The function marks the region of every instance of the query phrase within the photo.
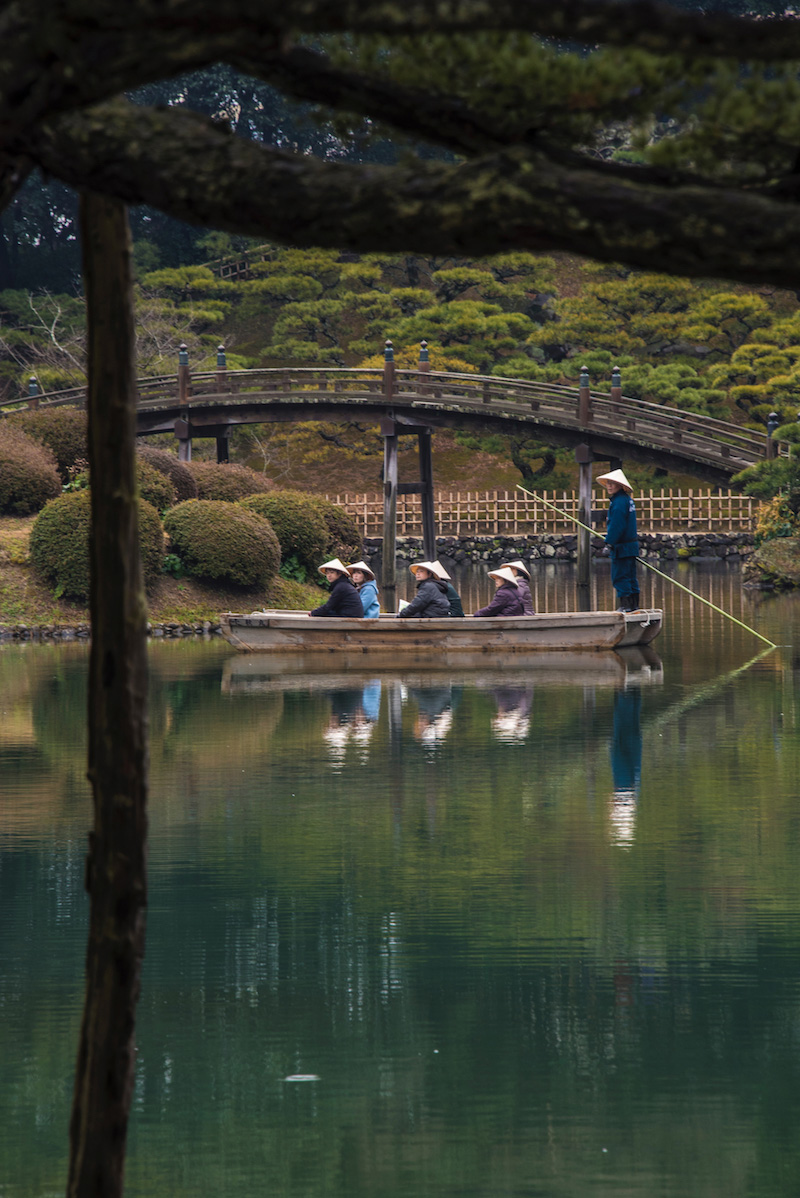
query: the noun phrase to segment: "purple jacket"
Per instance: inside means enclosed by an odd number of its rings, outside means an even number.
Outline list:
[[[529,584],[525,576],[517,575],[517,586],[523,605],[524,614],[529,615],[535,614],[532,605],[532,601]]]
[[[520,616],[525,614],[521,595],[517,586],[508,582],[503,582],[497,589],[494,596],[488,605],[474,613],[474,617],[497,617]]]

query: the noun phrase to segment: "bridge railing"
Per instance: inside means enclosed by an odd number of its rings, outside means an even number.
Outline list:
[[[259,405],[313,402],[406,406],[420,413],[437,408],[510,417],[524,416],[535,423],[616,437],[667,450],[679,449],[683,457],[729,465],[731,473],[766,456],[769,448],[784,454],[789,447],[770,443],[765,433],[723,420],[623,396],[619,387],[609,393],[534,380],[394,368],[389,371],[378,368],[300,367],[271,367],[233,371],[223,367],[190,373],[186,365],[176,374],[142,378],[137,381],[140,408],[150,409],[249,403],[257,395]],[[74,387],[56,392],[29,396],[4,406],[6,410],[22,406],[42,407],[85,404],[85,387]]]
[[[576,491],[543,491],[530,497],[517,490],[471,491],[462,492],[439,490],[434,495],[435,522],[439,536],[498,535],[533,535],[575,533],[576,527],[570,517],[579,515],[579,497]],[[635,498],[639,532],[700,532],[753,533],[760,501],[732,492],[714,492],[710,488],[679,492],[664,489],[637,493]],[[380,537],[383,532],[383,494],[346,492],[326,495],[354,517],[363,536]],[[422,536],[422,511],[420,495],[402,494],[397,499],[397,530],[399,536]],[[608,506],[608,496],[603,492],[593,495],[592,508],[602,509]],[[564,512],[563,516],[548,506],[548,501]]]

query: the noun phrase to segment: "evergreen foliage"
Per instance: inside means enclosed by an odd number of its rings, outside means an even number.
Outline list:
[[[167,513],[164,524],[170,540],[170,551],[179,557],[187,574],[249,588],[265,587],[278,572],[281,556],[279,541],[268,520],[254,511],[247,511],[236,503],[197,499],[178,504]]]
[[[140,444],[137,449],[138,456],[161,473],[167,476],[171,481],[175,490],[178,502],[198,497],[197,484],[191,471],[185,463],[179,460],[175,454],[152,446]]]
[[[333,502],[319,497],[316,502],[327,523],[330,538],[324,554],[329,558],[337,557],[347,563],[362,555],[363,549],[363,537],[353,517],[343,509]]]
[[[48,503],[39,514],[31,530],[30,551],[32,565],[43,580],[53,587],[57,596],[85,599],[89,593],[89,537],[91,518],[91,491],[86,489],[62,495]],[[141,554],[145,586],[150,590],[160,575],[164,552],[163,530],[157,510],[141,498],[138,505]]]
[[[5,421],[0,428],[0,514],[24,515],[38,511],[49,500],[60,494],[61,484],[52,452],[18,428],[13,428]]]
[[[57,469],[64,484],[69,481],[71,471],[85,464],[88,459],[87,432],[87,418],[85,412],[75,408],[64,406],[17,412],[9,417],[10,422],[21,429],[29,436],[47,446],[55,456]]]
[[[189,468],[197,486],[198,495],[200,499],[234,503],[250,495],[267,491],[271,489],[270,481],[263,474],[243,466],[230,463],[216,463],[197,460],[188,464]]]
[[[322,508],[325,503],[314,496],[295,491],[284,490],[261,494],[253,495],[241,501],[241,506],[268,519],[279,540],[282,564],[294,556],[299,565],[309,572],[319,566],[331,540],[331,532]]]
[[[153,465],[137,454],[136,468],[138,489],[140,497],[162,514],[177,502],[176,489],[169,476],[161,472]]]

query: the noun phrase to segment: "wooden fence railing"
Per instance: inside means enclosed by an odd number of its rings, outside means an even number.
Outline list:
[[[450,492],[440,490],[434,495],[436,530],[439,536],[558,534],[577,531],[573,522],[553,511],[543,500],[548,501],[573,516],[578,516],[578,496],[576,491],[542,491],[540,495],[529,497],[518,491]],[[719,493],[702,489],[679,492],[664,489],[635,494],[639,532],[750,532],[754,530],[759,502],[751,497],[726,491]],[[328,494],[327,498],[341,506],[355,518],[365,537],[381,536],[383,531],[383,496],[379,492]],[[419,495],[408,494],[397,496],[397,531],[400,536],[422,536],[421,500]],[[608,506],[608,496],[593,494],[592,507],[597,510]]]

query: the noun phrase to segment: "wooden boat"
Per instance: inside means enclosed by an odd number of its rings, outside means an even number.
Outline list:
[[[405,663],[410,655],[421,655],[421,662],[435,663],[430,654],[474,654],[478,666],[484,653],[528,653],[546,650],[609,650],[650,643],[662,629],[662,610],[644,609],[632,613],[594,612],[552,613],[504,618],[399,618],[389,615],[373,619],[314,617],[295,611],[263,611],[246,614],[225,613],[221,617],[222,632],[233,646],[245,652],[288,653],[340,653],[344,650],[377,656],[383,654],[395,661],[398,654]]]

